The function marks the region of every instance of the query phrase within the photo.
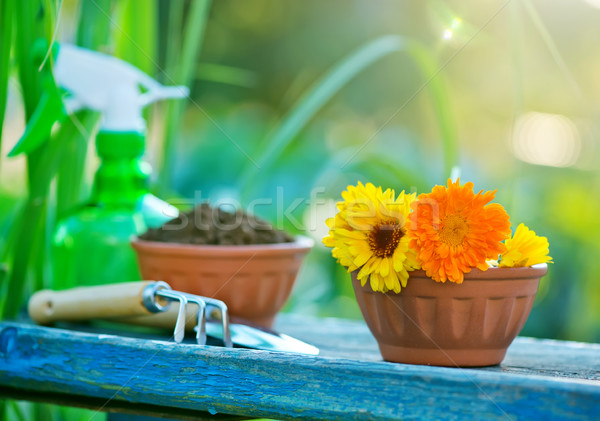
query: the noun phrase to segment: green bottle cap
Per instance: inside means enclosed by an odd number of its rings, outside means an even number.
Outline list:
[[[96,139],[96,145],[98,156],[102,159],[131,159],[141,157],[145,149],[145,133],[135,131],[129,132],[106,131],[100,130]]]

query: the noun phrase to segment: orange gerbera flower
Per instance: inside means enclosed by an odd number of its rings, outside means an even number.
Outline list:
[[[448,179],[448,186],[435,186],[431,193],[419,195],[418,200],[412,204],[413,210],[410,216],[412,238],[409,246],[417,251],[417,259],[428,276],[439,282],[451,281],[462,284],[464,274],[476,267],[482,270],[488,270],[487,259],[497,259],[499,254],[505,250],[505,246],[501,242],[511,234],[509,216],[500,204],[488,204],[495,197],[495,191],[475,194],[473,190],[473,183],[469,182],[461,187],[458,180],[454,183]]]

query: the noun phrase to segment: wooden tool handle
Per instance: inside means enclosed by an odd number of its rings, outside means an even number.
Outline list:
[[[48,324],[55,321],[79,321],[100,318],[111,318],[144,315],[150,313],[143,304],[142,295],[144,288],[155,281],[138,281],[99,286],[81,287],[63,291],[43,290],[36,293],[29,299],[28,309],[30,317],[38,324]]]

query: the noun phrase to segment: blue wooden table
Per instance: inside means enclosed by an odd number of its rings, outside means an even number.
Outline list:
[[[517,338],[502,365],[476,369],[445,368],[387,363],[382,361],[373,338],[363,322],[334,319],[310,319],[287,315],[279,318],[276,325],[278,330],[318,346],[322,354],[316,357],[242,349],[229,349],[61,329],[40,327],[24,323],[0,322],[0,393],[5,396],[86,406],[103,410],[129,411],[190,418],[211,417],[210,413],[282,419],[507,419],[600,419],[600,345]]]

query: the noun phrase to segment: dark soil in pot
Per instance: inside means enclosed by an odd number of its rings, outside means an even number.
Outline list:
[[[202,203],[193,209],[184,213],[160,227],[150,229],[139,238],[143,240],[184,244],[207,245],[242,245],[267,244],[293,242],[293,238],[285,232],[275,228],[269,223],[254,216],[239,210],[234,213],[215,207],[211,207],[209,203]]]

